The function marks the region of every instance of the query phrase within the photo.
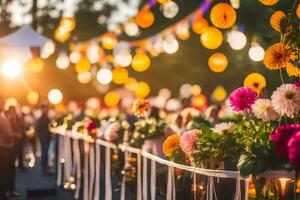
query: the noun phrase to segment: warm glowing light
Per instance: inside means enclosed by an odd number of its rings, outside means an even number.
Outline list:
[[[99,99],[95,97],[91,97],[93,98],[89,98],[86,102],[86,108],[90,109],[94,109],[95,110],[99,109],[101,105]]]
[[[174,54],[179,48],[179,44],[175,37],[171,35],[166,38],[165,39],[163,42],[163,49],[166,53],[170,54]]]
[[[152,14],[151,10],[143,9],[145,10],[138,11],[140,12],[136,15],[135,20],[136,24],[140,27],[143,28],[147,28],[151,26],[154,22],[155,18],[153,12]]]
[[[179,8],[177,4],[173,1],[168,1],[168,2],[163,4],[162,7],[163,5],[163,13],[164,17],[168,18],[169,19],[173,18],[178,14],[179,10]]]
[[[240,6],[240,0],[230,0],[230,2],[233,8],[238,9]]]
[[[166,104],[165,107],[167,111],[176,111],[180,108],[181,104],[180,103],[177,99],[173,98],[171,99],[169,99]]]
[[[226,99],[227,95],[227,93],[224,87],[220,85],[216,87],[212,93],[211,97],[213,101],[218,101],[216,102],[224,101]]]
[[[150,93],[150,86],[145,82],[141,81],[137,83],[137,87],[135,91],[134,90],[136,97],[140,98],[144,98],[148,96]]]
[[[27,95],[27,100],[29,104],[34,105],[38,104],[39,100],[39,93],[35,91],[32,90],[28,92]]]
[[[61,91],[57,89],[52,89],[48,94],[48,98],[49,102],[55,105],[56,105],[62,102],[63,98],[63,95]]]
[[[104,102],[107,106],[114,107],[112,106],[117,106],[120,100],[120,98],[118,94],[114,91],[109,91],[111,92],[106,93],[104,97]]]
[[[128,78],[126,82],[125,81],[124,86],[128,91],[132,91],[136,90],[137,86],[137,80],[134,78]]]
[[[81,58],[81,55],[78,51],[74,51],[70,53],[70,60],[73,64],[78,63]]]
[[[200,38],[201,43],[205,48],[210,49],[216,49],[221,45],[223,41],[223,37],[222,33],[219,29],[210,26],[203,29],[203,32]]]
[[[97,73],[96,77],[99,83],[100,83],[104,85],[105,85],[109,84],[112,80],[113,77],[112,74],[111,70],[105,68],[101,68],[103,69],[100,69]]]
[[[233,30],[232,31],[228,33],[227,38],[227,40],[231,48],[235,50],[239,50],[243,49],[246,45],[247,43],[247,39],[244,33],[239,31]]]
[[[191,89],[191,94],[195,96],[200,94],[202,92],[202,88],[198,85],[196,84],[192,86]]]
[[[53,41],[52,40],[48,40],[42,48],[41,53],[41,57],[44,59],[48,58],[51,55],[55,52],[55,45]]]
[[[201,94],[199,95],[198,95],[193,98],[192,99],[192,106],[197,109],[201,109],[202,110],[206,108],[207,104],[207,100],[205,96]]]
[[[187,84],[183,84],[180,88],[180,92],[179,90],[181,96],[184,98],[187,98],[191,96],[191,90],[192,86],[191,85],[186,83]]]
[[[63,17],[61,20],[59,25],[65,29],[65,30],[69,32],[74,30],[76,26],[76,22],[74,18],[70,17]]]
[[[68,40],[69,39],[71,35],[69,31],[68,32],[65,28],[61,27],[58,27],[54,32],[54,38],[58,41],[62,43]]]
[[[10,107],[12,106],[15,107],[19,104],[18,103],[17,99],[13,97],[10,97],[6,99],[4,106],[5,110],[6,110]]]
[[[9,78],[14,78],[20,75],[21,71],[21,67],[20,63],[16,62],[18,61],[12,60],[8,60],[2,64],[1,67],[1,71],[3,75]]]
[[[80,73],[89,71],[91,67],[91,63],[89,61],[86,57],[82,57],[79,61],[75,66],[76,72]]]
[[[251,60],[255,61],[256,62],[262,61],[264,59],[265,51],[259,44],[255,43],[254,42],[249,50],[248,54]]]
[[[208,64],[209,68],[214,72],[218,73],[222,72],[227,68],[228,64],[228,60],[226,56],[222,53],[215,53],[209,57]]]
[[[56,60],[56,66],[60,69],[65,69],[69,67],[70,63],[70,61],[68,55],[64,52],[60,52]]]
[[[116,84],[124,84],[128,79],[128,73],[127,69],[121,67],[117,67],[115,68],[114,68],[112,72],[113,76],[113,82]]]
[[[166,100],[167,98],[168,100],[171,96],[171,91],[170,90],[166,88],[163,88],[159,90],[158,96],[159,96]]]
[[[91,72],[82,72],[77,74],[77,79],[80,83],[85,84],[89,83],[91,81],[92,77],[92,76]]]
[[[111,50],[115,47],[117,43],[117,39],[115,34],[113,33],[105,33],[101,38],[103,48],[110,50]]]
[[[136,23],[132,21],[127,22],[124,26],[124,30],[127,35],[133,37],[131,36],[135,36],[139,33],[139,29]]]
[[[151,65],[151,61],[147,54],[142,53],[138,53],[133,57],[131,65],[134,70],[138,72],[143,72],[147,70],[150,66]]]
[[[181,40],[186,40],[190,37],[189,28],[189,24],[185,22],[186,23],[181,23],[177,25],[175,30],[177,37]]]
[[[42,59],[39,57],[35,56],[33,57],[27,62],[27,66],[30,71],[35,72],[40,72],[42,71],[44,67],[44,63]]]
[[[98,62],[100,57],[99,54],[99,46],[97,45],[98,44],[93,42],[88,48],[86,54],[87,57],[90,62],[90,63],[94,64]]]

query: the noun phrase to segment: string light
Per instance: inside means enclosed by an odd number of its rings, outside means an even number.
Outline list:
[[[85,84],[89,83],[91,81],[92,77],[92,76],[91,72],[82,72],[77,74],[77,79],[80,83]]]
[[[135,36],[139,33],[139,29],[137,24],[133,21],[131,21],[127,22],[124,26],[124,30],[127,35],[133,37],[131,36]]]
[[[68,55],[64,52],[60,52],[57,58],[56,62],[56,66],[60,69],[65,69],[69,67],[70,63],[70,61]]]
[[[112,80],[113,77],[112,74],[111,70],[110,70],[106,68],[101,68],[103,69],[100,69],[97,73],[96,77],[99,83],[104,84],[102,85],[106,85],[109,84]]]
[[[73,64],[78,63],[81,58],[81,54],[77,51],[72,51],[70,54],[70,60]]]
[[[173,18],[177,15],[179,11],[179,7],[178,6],[175,2],[171,1],[167,2],[163,4],[162,3],[163,12],[163,16],[169,19]]]
[[[252,43],[252,44],[249,50],[248,54],[251,60],[255,62],[258,62],[263,60],[264,59],[265,51],[260,45],[256,43]]]
[[[63,96],[62,92],[60,90],[56,89],[52,89],[48,94],[48,98],[49,102],[55,105],[56,105],[62,102]]]
[[[170,36],[167,36],[163,42],[163,50],[168,54],[174,54],[179,48],[179,44],[175,37],[172,35],[168,35]]]
[[[183,84],[180,88],[180,92],[179,90],[181,96],[184,98],[187,98],[191,96],[191,90],[192,86],[191,85],[186,83],[187,84]]]
[[[227,36],[227,40],[231,48],[235,50],[239,50],[243,49],[246,45],[247,41],[247,39],[244,33],[239,31],[233,30],[229,32]]]
[[[20,63],[16,62],[18,61],[12,60],[8,60],[6,61],[2,64],[1,69],[3,75],[9,78],[15,78],[19,76],[21,72],[21,67]]]

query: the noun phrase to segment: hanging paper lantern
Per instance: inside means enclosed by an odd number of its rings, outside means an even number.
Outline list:
[[[218,73],[222,72],[227,68],[228,64],[228,60],[226,56],[222,53],[215,53],[209,57],[208,64],[209,68],[214,72]]]
[[[68,40],[70,37],[71,36],[70,32],[69,32],[63,28],[59,27],[60,28],[55,29],[54,34],[54,38],[58,41],[62,43]]]
[[[192,103],[191,101],[192,107],[193,107],[197,109],[204,110],[206,108],[207,104],[207,99],[204,95],[200,94],[201,95],[198,95],[192,98]]]
[[[61,20],[59,25],[65,29],[66,31],[70,32],[74,30],[76,26],[76,22],[74,18],[70,17],[63,17]]]
[[[218,86],[213,90],[212,95],[211,97],[213,101],[215,101],[220,102],[225,100],[227,96],[227,93],[224,87],[220,85]]]
[[[198,17],[197,19],[196,17],[192,24],[192,29],[195,33],[199,34],[199,35],[203,33],[203,31],[207,26],[208,28],[208,24],[207,20],[201,17]]]
[[[109,91],[111,92],[106,93],[104,97],[104,103],[108,106],[112,107],[117,106],[120,100],[120,98],[118,94],[114,91]]]
[[[176,53],[179,48],[179,44],[175,37],[173,35],[169,35],[168,38],[167,36],[163,42],[163,49],[166,53],[171,54]]]
[[[80,73],[89,71],[91,67],[91,65],[89,61],[86,57],[82,57],[79,61],[80,62],[76,63],[75,68],[77,73]]]
[[[124,84],[124,87],[129,91],[135,91],[137,87],[137,80],[134,78],[128,78]]]
[[[143,72],[147,70],[150,66],[151,65],[151,61],[147,54],[143,53],[138,53],[133,57],[131,65],[134,70],[138,72]]]
[[[284,21],[285,19],[286,21],[286,17],[285,13],[279,10],[279,11],[274,12],[271,17],[270,20],[270,24],[273,29],[278,32],[281,32],[285,30],[281,30],[282,28],[281,24],[282,25]]]
[[[153,24],[155,19],[153,13],[152,14],[151,10],[141,10],[137,15],[135,18],[135,21],[138,26],[142,28],[147,28],[149,27]]]
[[[175,30],[177,37],[181,40],[186,40],[190,37],[189,28],[189,24],[187,23],[179,23],[181,24],[177,25]]]
[[[65,69],[69,67],[70,63],[70,61],[68,55],[64,52],[60,52],[56,60],[56,66],[60,69]]]
[[[77,74],[77,79],[80,83],[85,84],[89,83],[92,79],[92,75],[91,72],[87,71],[89,72],[82,72]]]
[[[276,4],[279,0],[258,0],[258,1],[267,6],[271,6]]]
[[[115,34],[113,33],[105,33],[101,38],[101,40],[103,48],[108,49],[106,50],[111,50],[116,46],[117,42],[117,38]]]
[[[100,69],[97,73],[96,77],[99,83],[104,84],[102,85],[106,85],[109,84],[112,80],[113,77],[112,74],[111,70],[110,70],[106,68],[101,68],[103,69]]]
[[[165,17],[169,19],[173,18],[178,14],[179,10],[179,8],[177,4],[173,1],[168,1],[170,2],[164,3],[162,6],[164,18]]]
[[[76,51],[74,51],[70,53],[70,61],[74,64],[78,63],[81,58],[81,56],[80,52]]]
[[[33,57],[27,62],[27,66],[30,71],[34,72],[38,72],[42,71],[44,67],[44,63],[42,59],[39,57],[35,56]]]
[[[139,33],[139,29],[137,25],[134,21],[131,21],[127,22],[124,26],[124,30],[127,35],[133,37],[131,36],[135,36]]]
[[[200,38],[203,46],[208,49],[216,49],[221,45],[223,41],[223,37],[222,32],[218,29],[214,27],[206,27],[203,31],[203,32]]]
[[[140,98],[144,98],[148,96],[150,93],[150,86],[145,82],[141,81],[137,83],[137,87],[135,91],[134,92],[136,96],[136,97]]]
[[[249,50],[248,54],[251,60],[255,61],[256,62],[262,61],[264,59],[265,51],[259,44],[253,43],[250,49]]]
[[[116,67],[113,71],[112,73],[113,75],[113,82],[116,84],[123,84],[127,81],[128,77],[128,71],[124,68],[120,67]]]
[[[48,94],[48,98],[49,102],[55,105],[56,105],[62,102],[63,96],[62,92],[60,90],[56,89],[52,89]]]
[[[217,3],[212,9],[210,13],[210,17],[212,24],[218,28],[225,29],[232,27],[235,23],[237,16],[236,17],[236,12],[232,6],[230,4],[226,3]]]
[[[229,32],[227,36],[227,40],[231,48],[235,50],[239,50],[243,49],[246,45],[247,43],[247,39],[244,33],[239,31],[233,30]]]
[[[29,104],[34,105],[38,104],[39,100],[39,93],[35,91],[32,90],[28,92],[27,95],[27,100]]]

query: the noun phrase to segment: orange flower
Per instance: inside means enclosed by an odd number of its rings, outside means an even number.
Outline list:
[[[147,113],[147,112],[149,109],[150,105],[148,100],[146,99],[138,99],[133,103],[133,107],[132,109],[134,113],[137,117],[144,117]]]
[[[295,66],[291,63],[289,63],[286,67],[286,71],[289,76],[293,76],[300,77],[300,68],[296,66]]]
[[[298,4],[296,10],[296,14],[299,20],[300,18],[300,4]]]
[[[236,16],[236,12],[234,9],[230,4],[226,3],[217,3],[212,9],[210,13],[210,17],[212,24],[218,28],[225,29],[232,27],[236,21],[237,15]]]
[[[258,0],[258,1],[267,6],[271,6],[276,4],[279,0]]]
[[[167,157],[171,156],[172,152],[177,149],[180,148],[180,136],[178,134],[174,134],[170,136],[164,141],[163,146],[163,152]]]
[[[275,11],[277,12],[274,12],[270,19],[270,24],[274,30],[279,31],[277,32],[282,32],[282,24],[286,18],[286,16],[284,12],[280,11]]]
[[[297,58],[297,57],[296,53],[291,50],[290,47],[289,47],[283,43],[280,42],[280,43],[273,44],[266,52],[264,57],[264,61],[263,62],[266,67],[272,70],[276,70],[282,68],[284,68],[293,61]]]

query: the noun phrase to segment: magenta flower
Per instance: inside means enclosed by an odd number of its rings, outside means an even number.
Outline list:
[[[185,152],[187,154],[192,154],[195,149],[197,140],[198,140],[197,134],[198,130],[194,129],[189,131],[188,131],[183,134],[180,140],[180,146],[184,153]]]
[[[288,147],[288,158],[290,163],[294,165],[300,164],[300,131],[299,131],[293,135],[289,140],[287,145]]]
[[[230,104],[233,108],[233,110],[238,111],[244,111],[248,109],[251,109],[251,105],[256,101],[257,97],[257,93],[251,89],[247,87],[240,87],[235,90],[230,94],[229,99]]]
[[[272,132],[270,136],[270,140],[274,141],[276,144],[276,151],[279,156],[290,158],[291,156],[291,163],[295,161],[294,157],[300,156],[298,155],[300,154],[296,155],[295,153],[299,152],[299,146],[295,147],[296,144],[299,144],[299,136],[295,136],[300,133],[300,124],[286,124],[279,127],[274,131]]]
[[[298,87],[300,87],[300,80],[296,81],[295,80],[294,85],[296,85]]]
[[[92,121],[89,121],[86,126],[86,129],[89,131],[91,131],[97,128],[96,124]]]

